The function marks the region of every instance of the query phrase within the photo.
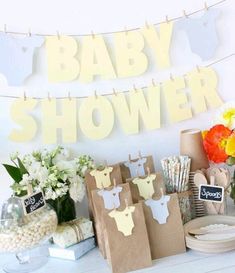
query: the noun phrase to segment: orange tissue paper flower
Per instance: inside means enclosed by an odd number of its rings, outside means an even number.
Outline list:
[[[216,125],[211,128],[205,136],[203,143],[206,152],[209,160],[214,162],[216,163],[220,163],[225,162],[228,157],[228,155],[226,152],[226,147],[228,139],[231,135],[233,131],[223,125],[219,124],[221,125]]]

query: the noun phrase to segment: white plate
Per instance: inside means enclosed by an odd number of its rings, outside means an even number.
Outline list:
[[[187,247],[201,252],[212,253],[220,253],[233,250],[235,249],[235,237],[230,239],[223,240],[219,240],[207,241],[197,239],[193,236],[188,234],[188,231],[192,229],[204,227],[213,224],[220,224],[235,225],[235,217],[231,216],[217,215],[212,215],[210,216],[206,216],[198,218],[195,219],[185,224],[184,227],[185,234],[186,244]]]

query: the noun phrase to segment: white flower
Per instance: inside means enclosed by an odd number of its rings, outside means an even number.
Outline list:
[[[32,154],[28,154],[25,156],[24,157],[22,161],[26,169],[28,169],[35,161],[36,163],[36,161]]]
[[[216,116],[215,123],[216,124],[222,124],[230,129],[234,129],[235,127],[235,101],[231,101],[226,103],[219,109],[219,110]]]
[[[32,183],[33,179],[29,174],[24,174],[21,181],[18,183],[22,186],[26,186]]]
[[[65,171],[65,173],[66,173],[68,177],[72,177],[76,176],[76,165],[74,161],[66,161],[62,160],[64,161],[60,161],[56,163],[56,165],[59,171]]]
[[[68,160],[70,156],[70,154],[69,150],[62,147],[58,147],[58,149],[57,147],[58,151],[52,161],[55,166],[58,162]]]
[[[13,161],[17,159],[19,155],[19,152],[15,152],[10,155],[10,159]]]
[[[28,167],[28,171],[31,177],[36,180],[40,182],[38,183],[42,183],[44,182],[48,179],[49,173],[49,172],[47,168],[42,166],[40,162],[34,162],[31,164],[32,165]]]
[[[70,183],[71,183],[69,190],[70,197],[75,201],[73,202],[81,202],[83,200],[85,193],[85,186],[83,182],[83,179],[79,176],[75,176],[74,178],[70,179]]]

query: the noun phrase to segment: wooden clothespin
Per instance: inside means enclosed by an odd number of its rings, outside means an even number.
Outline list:
[[[97,99],[98,98],[97,91],[95,89],[94,94],[95,98]]]
[[[131,154],[129,154],[128,157],[129,162],[131,162]]]
[[[51,101],[50,92],[48,92],[48,101]]]
[[[142,159],[142,155],[140,150],[138,153],[139,157],[139,159]]]
[[[70,102],[72,100],[70,92],[68,92],[68,98]]]
[[[28,100],[27,99],[25,90],[23,94],[24,101]]]
[[[117,93],[114,87],[113,89],[113,93],[116,97],[117,95]]]
[[[125,204],[126,208],[129,208],[128,200],[129,199],[125,198]]]
[[[183,14],[185,18],[188,18],[188,15],[187,15],[185,10],[183,10]]]
[[[150,176],[150,169],[151,168],[147,167],[147,175]]]
[[[113,178],[113,184],[115,188],[117,185],[116,180],[117,179]]]

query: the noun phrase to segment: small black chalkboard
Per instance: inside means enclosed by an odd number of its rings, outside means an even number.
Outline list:
[[[199,199],[205,201],[210,201],[214,202],[221,203],[223,202],[224,194],[224,188],[222,187],[209,185],[205,185],[201,184],[199,190]]]
[[[31,195],[23,200],[23,204],[25,209],[25,214],[30,214],[34,212],[39,209],[43,208],[44,207],[46,203],[45,202],[44,196],[42,192],[39,192],[32,195]]]

